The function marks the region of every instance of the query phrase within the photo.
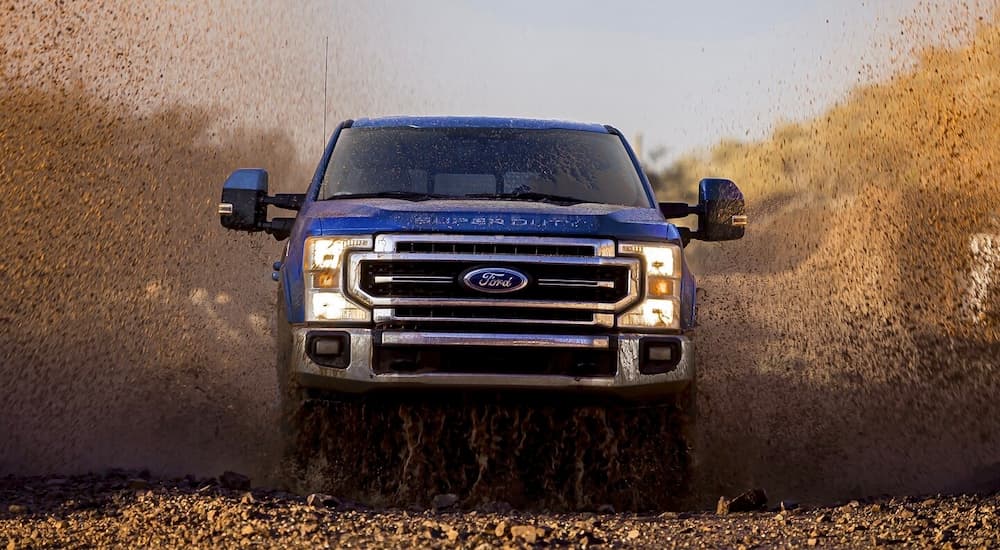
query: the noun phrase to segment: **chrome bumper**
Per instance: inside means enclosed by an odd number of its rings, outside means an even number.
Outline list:
[[[383,331],[374,336],[372,329],[293,327],[293,348],[291,369],[303,386],[334,391],[357,393],[380,389],[412,389],[531,390],[596,392],[624,396],[653,396],[678,392],[687,387],[696,377],[692,346],[687,338],[680,336],[656,336],[670,339],[680,344],[681,356],[675,368],[663,374],[644,374],[640,372],[640,341],[644,335],[633,334],[587,335],[460,333],[397,331]],[[582,377],[544,374],[462,373],[429,372],[417,373],[376,373],[373,368],[373,347],[377,338],[382,346],[437,346],[464,345],[506,347],[555,347],[581,349],[607,349],[614,345],[617,350],[617,372],[612,376]],[[348,334],[350,338],[350,361],[346,368],[323,367],[312,360],[306,350],[307,334],[315,336],[324,332]]]

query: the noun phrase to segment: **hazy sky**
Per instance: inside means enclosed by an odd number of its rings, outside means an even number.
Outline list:
[[[526,116],[602,122],[620,127],[630,138],[643,132],[645,151],[666,145],[673,154],[710,144],[725,136],[763,137],[778,119],[799,119],[822,111],[859,81],[883,77],[909,57],[904,44],[944,35],[930,25],[907,25],[901,21],[915,17],[941,23],[955,2],[941,1],[935,8],[920,0],[775,0],[631,1],[627,2],[514,0],[424,1],[416,2],[367,2],[360,16],[372,30],[368,47],[373,49],[392,89],[375,107],[375,114],[468,114]]]

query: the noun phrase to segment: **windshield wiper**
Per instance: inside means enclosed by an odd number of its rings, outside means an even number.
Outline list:
[[[449,198],[453,198],[446,195],[431,194],[418,192],[396,191],[381,191],[383,192],[340,194],[328,196],[325,200],[348,199],[373,198],[394,198],[412,201],[424,201],[434,199]]]
[[[563,205],[570,205],[591,202],[582,199],[571,197],[544,193],[532,192],[520,192],[518,193],[484,193],[464,195],[464,198],[485,198],[490,199],[541,202],[548,202]]]

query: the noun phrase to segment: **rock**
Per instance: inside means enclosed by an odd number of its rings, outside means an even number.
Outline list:
[[[840,511],[849,512],[852,510],[858,509],[860,506],[860,502],[857,500],[852,500],[847,503],[839,507]]]
[[[300,534],[304,537],[308,536],[318,531],[319,527],[318,522],[312,521],[308,521],[301,524],[299,528]]]
[[[503,537],[506,533],[508,525],[505,521],[501,521],[495,528],[494,533],[497,537]]]
[[[832,521],[832,517],[828,513],[824,513],[817,516],[816,521],[818,523],[828,523]]]
[[[640,534],[639,530],[635,529],[633,529],[628,532],[627,537],[629,540],[633,540],[637,539],[640,535]]]
[[[615,514],[615,507],[610,504],[603,504],[598,507],[596,511],[601,514]]]
[[[807,539],[807,545],[812,547],[813,546],[817,546],[818,544],[818,539],[814,537],[811,537]]]
[[[441,510],[453,507],[459,501],[459,497],[453,493],[448,493],[446,494],[439,494],[434,496],[432,500],[432,505],[435,510]]]
[[[220,485],[224,488],[234,490],[249,490],[251,487],[251,479],[247,476],[231,471],[225,471],[219,478]]]
[[[148,489],[150,484],[148,480],[140,478],[135,478],[128,480],[127,485],[129,489],[138,491]]]
[[[248,492],[244,493],[240,500],[241,504],[252,504],[256,502],[256,501],[252,493]]]
[[[254,534],[255,530],[253,526],[251,525],[245,525],[245,526],[241,528],[240,533],[243,536],[250,536]]]
[[[27,506],[18,504],[12,504],[8,506],[8,511],[12,514],[26,514],[29,510]]]
[[[330,495],[322,493],[313,493],[308,496],[306,500],[308,505],[316,508],[327,507],[336,507],[341,503],[338,499]]]
[[[537,539],[537,535],[536,528],[532,525],[516,525],[510,528],[511,537],[523,539],[527,544],[534,544]]]
[[[729,500],[724,496],[720,496],[719,501],[718,499],[716,510],[716,514],[720,515],[724,515],[729,513]]]

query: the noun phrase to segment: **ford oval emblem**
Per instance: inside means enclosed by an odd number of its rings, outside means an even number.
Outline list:
[[[509,268],[490,267],[471,270],[462,277],[463,284],[468,288],[485,293],[508,293],[517,291],[528,285],[528,278],[525,274]]]

